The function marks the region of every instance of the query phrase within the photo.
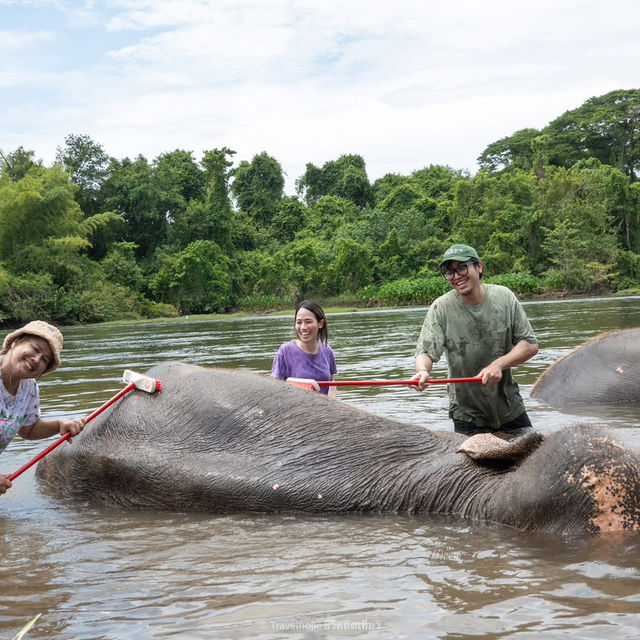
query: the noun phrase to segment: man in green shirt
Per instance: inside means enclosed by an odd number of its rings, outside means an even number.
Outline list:
[[[421,392],[426,387],[433,364],[446,352],[450,377],[482,377],[482,383],[448,384],[449,414],[454,423],[455,431],[470,435],[489,432],[508,437],[519,435],[532,428],[516,383],[510,369],[527,361],[538,352],[537,340],[521,305],[514,294],[508,288],[498,285],[482,284],[483,266],[474,248],[456,243],[446,251],[440,264],[442,273],[453,289],[435,300],[428,310],[417,345],[415,363],[417,387]]]

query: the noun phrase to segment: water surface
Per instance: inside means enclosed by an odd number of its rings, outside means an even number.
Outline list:
[[[254,638],[469,638],[526,640],[536,638],[637,638],[640,633],[640,546],[635,538],[567,540],[523,533],[506,527],[439,517],[394,515],[321,517],[298,514],[224,515],[116,511],[92,505],[56,501],[41,493],[30,470],[16,480],[11,491],[0,499],[0,541],[2,545],[0,638],[11,638],[31,617],[43,613],[27,639]],[[120,379],[125,368],[143,370],[163,360],[174,360],[267,373],[278,345],[292,335],[293,314],[275,316],[65,329],[64,367],[41,383],[43,412],[47,417],[86,415],[123,387]],[[529,390],[538,375],[559,356],[602,331],[640,325],[640,298],[531,302],[524,305],[542,345],[538,355],[515,372],[536,428],[547,434],[576,421],[611,424],[629,445],[640,441],[640,415],[625,409],[607,417],[561,413],[529,398]],[[330,341],[336,352],[340,379],[407,379],[413,370],[413,353],[425,308],[334,314],[329,317]],[[403,387],[352,387],[339,390],[339,399],[374,413],[438,429],[449,429],[445,388],[433,386],[421,395]],[[15,440],[0,459],[0,467],[5,474],[17,469],[49,443]],[[434,376],[446,376],[445,362],[436,364]]]

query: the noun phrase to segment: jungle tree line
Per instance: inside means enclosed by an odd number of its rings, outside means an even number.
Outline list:
[[[476,246],[491,280],[506,284],[521,294],[548,292],[597,293],[640,287],[640,90],[621,90],[587,100],[581,107],[565,113],[541,130],[523,129],[488,146],[479,157],[480,170],[475,176],[436,163],[407,175],[389,174],[371,183],[362,156],[346,154],[319,167],[311,163],[296,181],[297,196],[285,196],[283,169],[267,151],[236,163],[235,152],[227,147],[211,149],[198,158],[185,149],[167,152],[150,161],[143,157],[118,159],[108,156],[101,145],[86,135],[68,134],[51,167],[44,167],[32,151],[21,148],[0,156],[0,320],[10,323],[40,318],[66,323],[227,311],[234,308],[257,310],[289,305],[304,297],[363,304],[426,304],[448,288],[436,269],[443,250],[454,241]]]

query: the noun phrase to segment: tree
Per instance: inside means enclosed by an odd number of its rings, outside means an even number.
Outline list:
[[[362,157],[358,155],[342,155],[338,160],[326,162],[321,169],[311,163],[307,164],[305,172],[296,182],[297,193],[304,197],[307,206],[314,206],[323,196],[334,196],[346,199],[361,207],[372,205],[374,201],[374,194],[366,173],[366,166]]]
[[[329,238],[335,235],[339,227],[343,224],[357,219],[359,214],[359,210],[351,201],[335,196],[323,196],[316,204],[313,208],[307,210],[306,231],[312,232],[324,238]]]
[[[91,245],[88,251],[88,255],[93,259],[100,260],[106,255],[112,245],[122,240],[126,232],[126,224],[123,217],[113,212],[104,212],[96,214],[85,219],[81,225]]]
[[[17,182],[27,175],[28,171],[33,167],[42,167],[42,161],[34,161],[34,152],[25,150],[21,145],[17,150],[5,156],[0,150],[0,178],[6,177],[11,180]]]
[[[49,169],[38,168],[30,171],[20,181],[4,183],[0,189],[0,254],[5,265],[14,272],[26,271],[41,254],[46,245],[56,244],[65,247],[68,253],[60,259],[71,261],[78,251],[87,248],[89,244],[83,231],[81,212],[74,199],[73,189],[64,173],[58,168]]]
[[[595,158],[621,171],[635,181],[640,170],[640,89],[613,91],[602,96],[590,98],[579,107],[566,112],[551,122],[541,131],[534,129],[522,129],[489,145],[478,158],[480,167],[492,171],[520,169],[529,170],[535,168],[539,180],[541,168],[547,164],[569,168],[581,160]]]
[[[327,243],[315,238],[307,238],[293,241],[279,254],[282,260],[288,267],[288,274],[287,279],[291,286],[291,292],[293,296],[300,299],[306,297],[320,294],[323,290],[324,283],[327,279],[328,269],[333,260],[333,255]]]
[[[222,312],[228,308],[231,302],[230,297],[231,286],[229,272],[229,259],[214,241],[199,240],[189,245],[185,250],[173,256],[165,256],[163,265],[153,279],[152,288],[160,300],[174,305],[183,313],[199,313]]]
[[[214,206],[210,199],[205,202],[192,200],[188,205],[185,212],[178,215],[169,230],[168,237],[173,246],[181,250],[186,248],[190,244],[198,240],[212,240],[227,251],[231,250],[231,237],[232,231],[231,212],[221,211]]]
[[[294,196],[282,198],[279,204],[278,209],[273,219],[270,232],[273,237],[280,242],[285,243],[293,240],[297,232],[303,228],[304,224],[306,210],[303,204],[299,202],[298,198]]]
[[[581,239],[581,231],[567,220],[563,220],[553,228],[545,228],[546,236],[543,247],[549,257],[549,261],[553,265],[546,273],[547,278],[555,284],[570,290],[583,292],[587,290],[589,282],[589,271],[586,265],[586,254],[588,250],[587,242]]]
[[[65,139],[66,148],[58,147],[56,153],[56,162],[62,165],[69,175],[71,181],[78,186],[76,198],[85,216],[94,215],[102,210],[103,195],[100,191],[108,176],[110,161],[102,146],[95,142],[87,135],[78,135],[70,134]]]
[[[153,165],[153,179],[159,193],[159,209],[164,210],[167,221],[173,221],[184,211],[192,200],[201,201],[204,197],[206,178],[205,172],[199,167],[191,152],[179,150],[162,154],[155,159]]]
[[[373,192],[364,167],[359,167],[351,165],[344,168],[337,185],[336,195],[349,200],[361,207],[365,207],[373,204]]]
[[[255,220],[257,225],[264,227],[270,225],[277,212],[284,190],[284,177],[281,165],[274,158],[264,152],[253,157],[251,163],[244,161],[232,172],[234,177],[231,187],[231,191],[240,209],[251,214]]]
[[[134,161],[127,158],[120,161],[113,160],[110,167],[110,174],[105,186],[107,208],[112,209],[124,218],[127,226],[125,241],[133,242],[138,248],[138,257],[149,256],[165,240],[167,233],[167,222],[166,211],[162,206],[161,192],[155,179],[153,168],[143,156],[139,155]]]
[[[584,180],[593,186],[593,198],[603,204],[611,220],[610,224],[615,228],[617,237],[622,247],[627,250],[640,251],[640,199],[640,182],[632,183],[627,175],[621,171],[608,165],[603,165],[596,158],[579,162],[572,170],[584,172]]]
[[[513,134],[490,144],[478,158],[478,163],[481,168],[493,171],[499,171],[518,168],[527,170],[532,168],[534,153],[532,145],[534,140],[540,135],[540,131],[532,128],[525,128],[517,131]]]
[[[398,212],[414,206],[422,197],[420,191],[410,183],[404,183],[392,189],[384,199],[378,203],[377,208],[384,211],[391,211]]]
[[[607,174],[612,168],[602,166],[595,158],[577,164],[569,170],[557,167],[549,167],[545,178],[540,184],[539,210],[549,212],[541,225],[544,236],[542,247],[549,267],[545,273],[549,286],[581,292],[598,290],[609,286],[614,266],[619,252],[616,247],[616,226],[612,209],[607,200],[606,193],[611,184]]]
[[[5,181],[0,188],[0,250],[9,280],[5,300],[0,306],[11,310],[13,319],[22,321],[34,317],[72,322],[121,318],[137,304],[130,292],[106,282],[101,266],[86,255],[90,245],[88,238],[93,228],[107,222],[114,214],[101,214],[85,220],[74,197],[75,188],[59,165],[52,168],[34,167],[19,182]]]
[[[204,153],[201,163],[205,169],[207,189],[207,196],[214,204],[217,208],[231,211],[231,202],[229,198],[229,191],[228,182],[231,175],[230,167],[234,166],[231,158],[236,152],[224,146],[222,149],[213,149]]]
[[[633,90],[616,90],[602,96],[590,98],[579,108],[566,112],[548,125],[544,130],[551,138],[549,162],[559,166],[569,167],[582,159],[593,157],[618,169],[630,177],[633,181],[637,180],[640,169],[640,89]]]
[[[129,242],[120,242],[112,245],[108,254],[101,262],[105,274],[110,281],[124,286],[133,291],[141,291],[144,280],[143,272],[135,260],[136,244]]]
[[[383,281],[396,280],[404,275],[407,252],[406,248],[400,240],[397,230],[393,229],[388,235],[384,243],[381,244],[378,251],[379,257],[379,261],[378,270],[380,277]]]
[[[230,168],[233,164],[231,158],[236,152],[226,147],[215,149],[205,152],[201,163],[205,168],[207,185],[206,202],[209,214],[214,221],[217,229],[216,242],[226,251],[231,251],[231,223],[233,209],[231,203],[228,184],[231,173]]]
[[[393,174],[389,173],[378,179],[372,184],[372,189],[374,196],[374,205],[377,206],[382,201],[394,190],[401,185],[407,183],[410,179],[406,176],[402,176],[398,174]]]
[[[410,184],[418,189],[423,196],[427,196],[431,198],[446,199],[453,199],[453,196],[456,184],[461,180],[469,176],[462,172],[443,165],[429,165],[431,166],[412,172],[410,179]]]
[[[288,260],[286,249],[275,253],[259,250],[248,252],[239,252],[233,257],[239,262],[233,274],[244,275],[243,282],[237,284],[237,289],[244,295],[267,296],[286,296],[295,288],[290,279],[290,270],[291,266]]]
[[[372,254],[369,248],[354,241],[349,239],[339,238],[337,245],[337,251],[335,265],[335,272],[340,292],[353,292],[371,283],[372,279]]]

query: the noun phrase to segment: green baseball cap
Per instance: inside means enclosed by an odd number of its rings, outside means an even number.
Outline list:
[[[464,262],[473,259],[479,260],[479,257],[476,251],[473,247],[461,244],[455,244],[446,250],[440,263],[441,268],[445,262],[452,261],[457,261]]]

